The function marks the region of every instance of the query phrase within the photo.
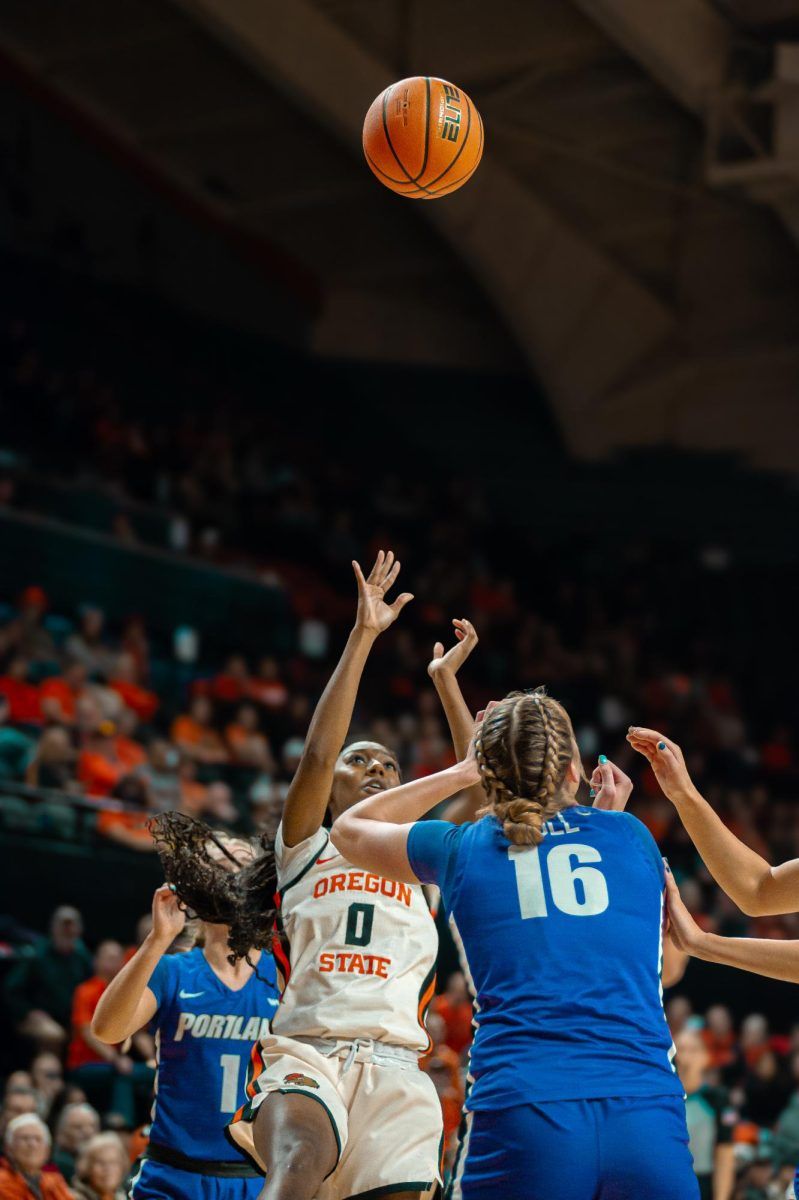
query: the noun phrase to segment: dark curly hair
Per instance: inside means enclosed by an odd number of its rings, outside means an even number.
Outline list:
[[[223,838],[204,822],[176,812],[167,812],[153,819],[149,824],[167,881],[173,888],[181,904],[204,922],[229,926],[229,960],[233,963],[248,956],[253,949],[272,952],[273,932],[277,910],[277,879],[273,845],[265,835],[257,841],[261,851],[252,863],[235,871],[229,870],[211,856],[209,847],[214,845],[235,864],[237,860],[224,844]]]

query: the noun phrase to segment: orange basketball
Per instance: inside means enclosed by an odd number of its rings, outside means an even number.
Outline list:
[[[483,149],[483,124],[479,113],[467,94],[452,84],[434,77],[412,77],[392,84],[374,100],[366,115],[363,132],[363,147],[370,169],[384,185],[401,195],[421,199],[437,198],[456,191],[472,176],[480,161]]]

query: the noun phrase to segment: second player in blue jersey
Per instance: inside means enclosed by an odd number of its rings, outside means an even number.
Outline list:
[[[186,920],[173,893],[166,887],[157,890],[153,904],[153,932],[105,993],[95,1015],[95,1031],[105,1040],[117,1042],[145,1023],[155,1029],[158,1067],[149,1146],[131,1184],[132,1200],[254,1200],[263,1188],[263,1178],[227,1139],[224,1127],[245,1099],[246,1075],[253,1043],[266,1034],[278,1002],[273,959],[269,955],[254,953],[255,969],[246,962],[229,964],[226,926],[203,923],[204,944],[184,953],[165,953]],[[249,853],[248,843],[225,842],[231,853]]]
[[[661,986],[664,868],[652,837],[631,815],[575,805],[582,770],[569,718],[560,705],[541,692],[512,695],[488,711],[465,763],[366,801],[337,820],[332,836],[351,862],[398,878],[437,884],[462,942],[476,993],[476,1030],[462,1138],[450,1191],[455,1200],[641,1200],[696,1200],[698,1189],[690,1157],[682,1089],[672,1065],[673,1046],[663,1011]],[[485,816],[465,826],[416,819],[440,800],[475,781],[481,777],[487,794]]]

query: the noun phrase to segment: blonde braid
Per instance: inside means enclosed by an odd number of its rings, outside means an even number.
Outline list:
[[[536,845],[543,839],[545,822],[555,816],[564,806],[563,783],[573,756],[574,738],[570,721],[564,709],[540,688],[532,693],[512,693],[492,711],[476,739],[476,755],[484,787],[490,799],[479,815],[492,812],[500,822],[507,839],[516,845]]]

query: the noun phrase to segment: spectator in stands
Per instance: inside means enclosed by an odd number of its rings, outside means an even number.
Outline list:
[[[43,1121],[36,1114],[28,1113],[15,1118],[7,1127],[4,1139],[5,1158],[0,1161],[0,1196],[5,1200],[71,1200],[71,1193],[63,1176],[56,1169],[44,1170],[50,1155],[52,1141],[50,1133]]]
[[[30,664],[28,659],[22,655],[17,654],[11,660],[4,675],[0,676],[0,692],[7,698],[9,706],[9,719],[16,723],[31,726],[37,726],[41,724],[42,717],[39,690],[29,679]]]
[[[750,1014],[743,1022],[741,1026],[740,1042],[741,1048],[746,1064],[750,1067],[754,1067],[762,1056],[770,1051],[769,1031],[767,1019],[761,1014]]]
[[[34,1057],[31,1063],[30,1072],[32,1085],[36,1092],[38,1101],[38,1111],[43,1117],[48,1118],[54,1102],[64,1087],[63,1069],[60,1059],[51,1052],[42,1052]]]
[[[12,1072],[7,1078],[3,1096],[8,1096],[13,1092],[21,1090],[27,1091],[33,1088],[33,1080],[30,1071],[20,1069]]]
[[[149,724],[153,719],[159,707],[159,700],[155,693],[142,686],[136,658],[132,653],[122,653],[117,657],[114,670],[109,680],[109,685],[122,699],[126,707],[132,710],[143,724]]]
[[[42,717],[49,723],[71,726],[76,723],[76,714],[78,700],[84,694],[87,684],[87,672],[85,667],[80,661],[68,661],[65,666],[62,675],[49,677],[41,684],[39,689]]]
[[[181,805],[181,788],[179,775],[180,761],[180,754],[167,740],[158,738],[152,741],[147,749],[147,761],[135,770],[134,774],[144,782],[149,798],[149,806],[155,813],[176,809]]]
[[[72,790],[76,782],[75,773],[77,754],[68,731],[60,726],[52,726],[43,731],[25,773],[25,781],[32,786],[67,791]]]
[[[239,654],[234,654],[228,658],[222,671],[213,678],[209,690],[211,697],[223,704],[236,704],[246,698],[249,692],[250,682],[249,672],[245,658]]]
[[[254,768],[267,773],[274,771],[275,766],[268,740],[260,730],[258,710],[251,704],[243,704],[237,710],[235,718],[226,728],[225,734],[232,761],[241,765]]]
[[[116,657],[105,635],[105,615],[99,607],[92,605],[83,605],[80,612],[78,629],[66,639],[64,650],[71,659],[82,663],[89,675],[107,677],[111,675]]]
[[[7,1089],[0,1110],[0,1137],[4,1136],[6,1130],[11,1121],[20,1115],[38,1112],[39,1102],[38,1097],[32,1086],[17,1086]]]
[[[150,803],[150,794],[142,780],[135,775],[128,775],[120,780],[115,789],[114,796],[134,808],[119,810],[103,806],[97,817],[96,828],[99,835],[137,852],[150,853],[154,851],[154,843],[147,827],[149,820],[153,813]]]
[[[51,919],[49,936],[38,941],[32,948],[21,950],[19,961],[7,975],[5,983],[6,1001],[17,1031],[35,1042],[40,1049],[52,1049],[57,1052],[67,1039],[71,1018],[72,999],[75,988],[91,975],[91,957],[82,940],[83,921],[80,912],[69,906],[63,906],[55,910]]]
[[[287,785],[273,780],[267,776],[260,776],[250,788],[249,796],[251,807],[251,819],[256,833],[265,833],[271,840],[275,839],[284,806]]]
[[[126,1200],[127,1192],[123,1185],[129,1166],[127,1154],[120,1138],[112,1132],[96,1135],[85,1144],[79,1155],[73,1185],[73,1193],[76,1200]]]
[[[213,725],[213,706],[206,696],[198,695],[191,702],[188,713],[177,717],[173,723],[171,733],[172,739],[183,755],[203,764],[218,764],[228,761],[228,754],[221,737]]]
[[[206,803],[203,815],[211,824],[221,824],[225,826],[232,826],[239,820],[239,814],[233,802],[232,790],[227,784],[221,781],[215,781],[208,785]]]
[[[455,971],[449,977],[444,991],[436,997],[433,1003],[433,1010],[443,1019],[445,1030],[444,1041],[459,1057],[471,1042],[473,1033],[472,1024],[474,1015],[472,1000],[467,987],[465,977],[461,971]]]
[[[35,743],[33,738],[8,725],[10,706],[7,696],[0,693],[0,780],[4,781],[24,778],[27,769],[35,754]]]
[[[127,772],[133,772],[147,761],[147,753],[140,741],[136,739],[138,724],[138,717],[132,709],[123,706],[117,726],[117,731],[115,739],[115,746],[117,758],[123,763]]]
[[[126,619],[121,636],[121,649],[126,653],[132,655],[136,663],[138,679],[147,679],[149,675],[150,646],[144,619],[138,615],[132,615]]]
[[[73,1001],[72,1020],[73,1035],[67,1052],[67,1065],[71,1079],[84,1089],[89,1097],[106,1099],[109,1103],[101,1105],[123,1120],[127,1129],[135,1126],[137,1091],[148,1091],[155,1073],[146,1064],[135,1061],[116,1047],[106,1045],[93,1035],[90,1024],[99,999],[110,981],[117,975],[124,965],[124,949],[117,941],[104,941],[98,946],[94,960],[94,975],[76,988]]]
[[[19,599],[19,612],[17,618],[8,629],[10,643],[20,655],[38,662],[51,662],[57,660],[57,652],[52,636],[43,623],[48,606],[48,598],[43,589],[35,584],[25,588]]]
[[[728,1094],[721,1088],[711,1086],[706,1079],[710,1059],[706,1045],[699,1031],[685,1027],[676,1039],[678,1073],[686,1093],[686,1111],[692,1156],[700,1190],[700,1200],[731,1200],[735,1180],[735,1167],[732,1137],[737,1115],[731,1105]]]
[[[88,738],[78,758],[77,773],[78,779],[88,796],[97,797],[110,796],[119,781],[128,771],[127,765],[119,755],[117,744],[117,727],[112,721],[103,720]]]
[[[259,664],[257,675],[249,681],[248,694],[252,700],[268,709],[282,709],[288,701],[289,691],[281,678],[277,660],[270,656],[263,657]]]
[[[67,1104],[59,1114],[55,1127],[55,1144],[53,1162],[67,1179],[71,1179],[75,1171],[77,1158],[83,1147],[100,1131],[100,1115],[90,1104],[84,1102]]]
[[[709,1067],[714,1068],[726,1068],[732,1064],[736,1056],[736,1042],[731,1013],[726,1006],[719,1004],[708,1009],[705,1019],[705,1026],[701,1033],[709,1055]]]

